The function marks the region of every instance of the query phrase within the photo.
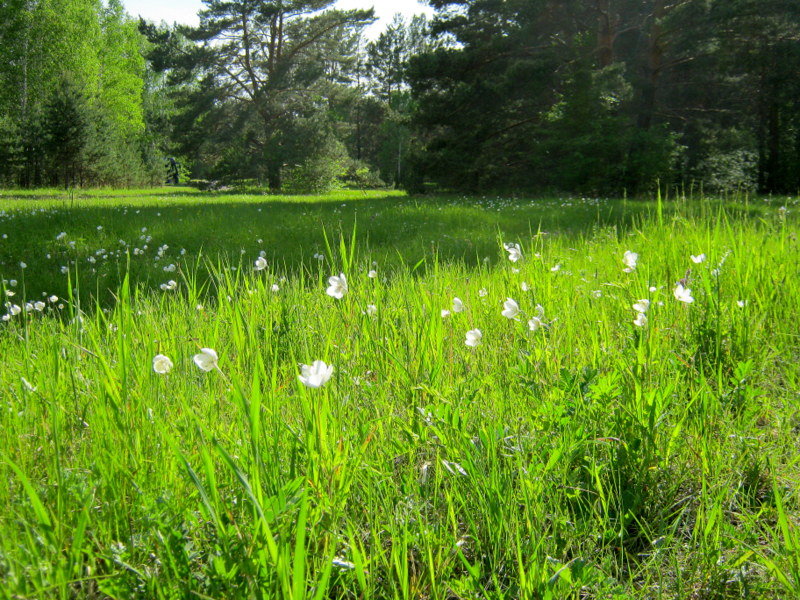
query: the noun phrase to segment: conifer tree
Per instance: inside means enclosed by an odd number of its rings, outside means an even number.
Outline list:
[[[360,28],[373,20],[372,11],[332,9],[333,0],[205,0],[206,8],[200,14],[201,26],[189,36],[202,44],[202,65],[218,87],[217,97],[237,108],[242,126],[255,118],[259,130],[248,138],[259,155],[258,162],[264,166],[270,189],[280,189],[282,168],[287,161],[295,162],[303,158],[289,155],[286,135],[297,119],[325,109],[325,100],[320,88],[333,79],[346,78],[356,56],[348,50]]]

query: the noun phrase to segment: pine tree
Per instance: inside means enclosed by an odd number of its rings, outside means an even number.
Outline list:
[[[207,8],[200,13],[201,25],[191,36],[201,44],[203,66],[218,87],[217,96],[236,109],[241,130],[258,120],[260,133],[249,138],[254,148],[260,155],[257,160],[264,165],[270,189],[281,189],[281,170],[287,161],[298,162],[303,158],[289,155],[286,134],[296,119],[326,108],[320,88],[332,78],[347,77],[348,70],[354,63],[354,54],[348,50],[360,28],[372,21],[372,11],[331,9],[334,0],[205,0]]]
[[[51,183],[63,183],[65,187],[74,187],[80,178],[91,126],[88,106],[86,100],[74,84],[64,80],[60,89],[54,91],[45,108],[44,117],[45,150],[51,166]]]

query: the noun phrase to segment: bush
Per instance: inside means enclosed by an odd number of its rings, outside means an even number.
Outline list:
[[[357,160],[350,160],[347,164],[344,172],[340,179],[345,186],[363,189],[367,188],[372,189],[386,187],[386,184],[381,178],[379,174],[371,170],[367,164],[363,161]]]
[[[712,153],[699,163],[698,168],[699,176],[706,190],[716,192],[747,191],[756,191],[758,183],[758,157],[755,152],[745,149],[738,149],[733,151]]]
[[[287,170],[284,174],[285,189],[290,192],[309,193],[327,193],[341,186],[341,180],[346,172],[347,153],[343,144],[332,136],[328,136],[324,140],[303,163]]]

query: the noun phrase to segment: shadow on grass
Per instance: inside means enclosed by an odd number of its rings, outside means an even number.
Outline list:
[[[344,189],[327,194],[275,193],[264,190],[245,190],[234,188],[226,188],[207,190],[186,186],[164,186],[151,188],[131,189],[85,189],[69,190],[49,188],[9,190],[0,189],[0,202],[4,201],[13,202],[16,208],[37,208],[36,203],[41,202],[54,207],[64,207],[82,201],[93,201],[99,204],[113,204],[122,201],[142,203],[141,201],[179,202],[186,199],[207,202],[219,198],[237,198],[244,202],[250,202],[266,199],[277,202],[334,202],[343,197],[377,197],[382,195],[380,190]],[[389,191],[383,190],[386,194],[399,197],[406,195],[402,191]]]
[[[299,200],[294,197],[244,196],[228,202],[225,195],[194,191],[184,194],[202,201],[152,206],[125,195],[135,203],[126,204],[124,200],[111,204],[68,207],[52,205],[41,210],[9,212],[0,225],[8,237],[0,245],[0,272],[4,278],[24,282],[26,298],[35,299],[44,294],[66,295],[66,277],[60,269],[75,260],[81,289],[106,303],[126,272],[127,260],[132,283],[152,288],[180,274],[163,268],[172,264],[196,264],[198,256],[250,269],[261,250],[279,275],[318,275],[318,268],[335,273],[341,268],[336,251],[341,235],[348,241],[356,228],[356,254],[363,266],[374,260],[382,271],[416,266],[421,274],[435,261],[460,263],[469,268],[506,259],[499,241],[518,241],[527,246],[538,231],[551,236],[588,237],[599,229],[608,228],[610,235],[622,236],[655,211],[653,202],[529,200],[445,196],[425,197],[358,195],[322,197]],[[329,256],[325,240],[326,233],[334,252]],[[675,208],[666,204],[665,215],[668,219]],[[321,268],[314,255],[326,254]],[[55,239],[61,231],[67,233],[64,240]],[[24,272],[18,263],[27,263]]]

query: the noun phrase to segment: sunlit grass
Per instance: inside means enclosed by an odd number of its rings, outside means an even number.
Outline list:
[[[727,207],[708,201],[634,204],[621,201],[373,198],[363,201],[339,197],[305,204],[252,197],[213,213],[206,203],[171,215],[78,206],[49,214],[8,211],[3,272],[21,312],[0,325],[0,460],[6,485],[0,488],[0,570],[5,594],[25,597],[401,598],[730,597],[790,597],[800,592],[798,516],[798,324],[800,288],[795,206],[789,201]],[[57,271],[60,261],[40,258],[50,247],[76,259],[80,293]],[[86,257],[118,236],[129,242],[121,256],[90,263],[99,273],[87,274]],[[320,360],[334,367],[332,379],[311,388],[301,367]],[[65,288],[41,311],[23,309],[61,281]],[[207,372],[197,367],[202,348],[213,349],[219,358]],[[132,256],[143,226],[152,237],[147,254]],[[97,306],[90,295],[113,279],[113,294]],[[512,263],[504,244],[520,244],[522,259]],[[691,292],[691,304],[673,292],[680,279]],[[638,253],[635,269],[623,260],[626,251]],[[262,249],[268,266],[254,268]],[[346,288],[330,277],[346,274]],[[176,289],[157,289],[171,279]]]

